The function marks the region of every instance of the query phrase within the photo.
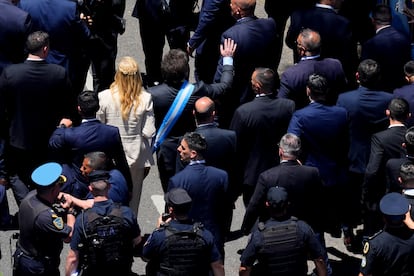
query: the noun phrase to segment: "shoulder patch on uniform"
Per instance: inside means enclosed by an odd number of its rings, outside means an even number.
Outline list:
[[[53,220],[53,224],[58,230],[62,230],[64,226],[64,223],[62,218],[60,217],[58,217]]]
[[[365,242],[363,249],[363,254],[367,254],[370,248],[369,243],[370,242]]]
[[[365,267],[366,265],[366,257],[364,256],[363,255],[361,263],[361,267]]]

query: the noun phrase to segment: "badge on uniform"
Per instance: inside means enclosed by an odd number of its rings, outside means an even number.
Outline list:
[[[364,245],[363,250],[363,254],[367,255],[366,254],[368,253],[369,249],[369,244],[367,241]]]
[[[62,218],[60,217],[58,217],[53,220],[53,224],[58,230],[62,230],[64,226],[64,223]]]

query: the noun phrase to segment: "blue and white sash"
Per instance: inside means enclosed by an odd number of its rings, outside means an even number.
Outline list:
[[[181,115],[195,87],[195,86],[187,81],[185,81],[179,91],[167,113],[163,120],[163,121],[159,129],[158,129],[153,147],[153,153],[157,150],[161,144],[168,135],[178,119]]]

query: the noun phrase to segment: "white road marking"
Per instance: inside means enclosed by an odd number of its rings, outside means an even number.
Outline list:
[[[151,199],[153,202],[153,203],[157,209],[160,215],[161,214],[163,213],[165,209],[165,205],[164,196],[162,195],[153,195],[152,194]]]

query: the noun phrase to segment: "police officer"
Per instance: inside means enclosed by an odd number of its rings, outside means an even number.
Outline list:
[[[317,275],[327,275],[326,266],[323,259],[323,249],[310,226],[303,221],[297,219],[287,214],[288,196],[286,189],[278,186],[268,189],[266,205],[272,218],[264,223],[259,223],[258,229],[253,232],[246,247],[241,256],[241,264],[238,275],[307,275],[307,261],[308,253],[315,264]],[[259,262],[252,266],[257,261]]]
[[[404,223],[405,216],[409,209],[409,203],[403,195],[393,192],[385,195],[381,200],[379,206],[384,218],[385,224],[384,229],[366,241],[363,248],[363,256],[361,264],[359,276],[376,275],[412,275],[414,271],[414,236],[412,230],[407,227]]]
[[[72,228],[65,223],[62,217],[58,215],[52,207],[59,194],[61,185],[67,180],[62,174],[61,176],[62,168],[60,164],[51,162],[42,165],[33,171],[31,178],[36,185],[36,190],[31,191],[24,199],[21,203],[19,213],[20,234],[14,255],[14,276],[29,276],[33,275],[52,276],[59,276],[60,255],[63,247],[63,241],[68,242],[68,238]]]
[[[66,262],[66,275],[69,276],[76,273],[90,275],[129,275],[131,272],[131,268],[133,260],[134,248],[138,246],[141,241],[140,229],[137,223],[136,217],[130,208],[113,202],[108,196],[108,192],[110,185],[107,180],[99,179],[90,183],[89,188],[94,198],[94,203],[92,208],[80,213],[76,218],[74,229],[69,251]]]
[[[221,256],[214,242],[213,236],[208,230],[204,229],[200,223],[195,223],[189,219],[188,213],[191,207],[192,200],[186,191],[181,188],[173,188],[165,196],[169,218],[163,222],[162,217],[159,218],[157,228],[148,239],[143,248],[143,255],[144,259],[149,261],[147,268],[147,275],[209,275],[210,267],[215,276],[220,275],[224,275],[224,267],[221,261]],[[175,273],[171,274],[172,270]]]

